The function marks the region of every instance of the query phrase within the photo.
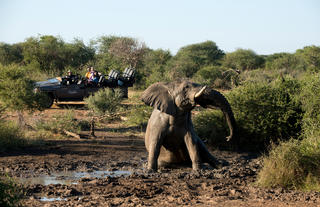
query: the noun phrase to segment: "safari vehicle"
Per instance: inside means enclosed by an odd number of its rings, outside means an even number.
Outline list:
[[[116,70],[111,70],[107,76],[101,75],[100,76],[98,83],[93,83],[89,84],[87,80],[79,75],[74,78],[74,81],[70,82],[67,78],[60,78],[62,77],[48,79],[47,81],[36,82],[35,87],[35,92],[40,92],[47,93],[48,99],[47,107],[50,108],[55,100],[57,102],[61,101],[65,102],[72,101],[81,101],[85,98],[99,90],[99,89],[107,87],[112,88],[119,88],[122,90],[124,99],[128,97],[128,87],[132,87],[135,81],[135,70],[132,68],[126,68],[122,75]]]

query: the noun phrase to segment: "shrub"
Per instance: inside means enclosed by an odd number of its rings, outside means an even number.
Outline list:
[[[42,120],[36,123],[36,129],[41,131],[41,130],[54,132],[55,133],[60,133],[64,130],[70,131],[73,132],[78,133],[82,130],[87,130],[89,127],[89,122],[85,120],[79,120],[75,118],[75,115],[73,110],[68,110],[66,113],[53,116],[53,118],[46,121]]]
[[[302,103],[302,107],[304,111],[303,120],[303,127],[304,133],[307,135],[311,135],[315,133],[313,132],[318,130],[320,125],[320,95],[319,97],[320,91],[320,73],[316,73],[318,74],[313,74],[305,76],[303,80],[303,85],[301,93],[299,95],[299,99]]]
[[[15,123],[6,121],[0,120],[0,151],[4,151],[8,149],[11,149],[16,148],[21,146],[25,146],[27,144],[27,140],[25,138],[23,133]]]
[[[122,95],[121,90],[117,89],[113,90],[109,88],[105,88],[102,90],[100,90],[93,95],[90,96],[84,100],[87,104],[87,107],[97,114],[100,115],[105,115],[106,113],[110,113],[114,112],[119,108],[121,100],[122,100]]]
[[[127,122],[128,124],[133,126],[144,127],[147,125],[148,121],[149,118],[152,112],[153,108],[145,105],[136,105],[131,110],[128,115],[128,120]]]
[[[221,111],[216,110],[212,110],[204,109],[206,110],[202,110],[196,115],[193,118],[194,127],[199,137],[208,142],[208,144],[219,148],[224,148],[226,147],[228,143],[226,141],[226,136],[228,136],[228,127],[223,114]]]
[[[277,146],[274,144],[268,156],[265,156],[263,160],[263,167],[258,176],[257,184],[258,184],[264,187],[279,187],[299,189],[310,190],[320,190],[320,136],[315,137],[309,137],[301,141],[292,139],[286,142],[282,142]]]
[[[239,130],[240,142],[242,147],[257,149],[262,149],[270,143],[270,141],[276,141],[279,139],[288,139],[291,137],[297,137],[301,129],[302,110],[300,102],[295,98],[295,94],[299,92],[300,88],[299,82],[288,77],[287,79],[277,80],[269,84],[259,83],[248,83],[231,91],[227,96],[232,107]]]
[[[23,191],[17,184],[13,179],[7,176],[0,175],[0,206],[5,207],[14,207],[19,206],[20,202],[20,198],[21,199],[23,195]]]
[[[319,97],[320,91],[320,74],[313,74],[311,75],[307,75],[302,82],[302,87],[301,92],[296,96],[302,103],[303,114],[302,123],[302,131],[301,140],[294,140],[292,139],[286,142],[281,142],[279,146],[273,145],[269,155],[264,157],[263,163],[263,167],[258,176],[257,183],[262,186],[269,187],[273,187],[278,186],[288,188],[296,188],[306,190],[315,190],[320,191],[320,124],[320,101]]]

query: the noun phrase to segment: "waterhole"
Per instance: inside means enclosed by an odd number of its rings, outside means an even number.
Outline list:
[[[46,185],[55,184],[59,184],[66,185],[77,184],[80,179],[85,178],[100,178],[113,177],[128,176],[132,174],[132,172],[130,171],[124,171],[120,170],[114,171],[108,171],[100,170],[102,171],[82,172],[73,171],[63,172],[53,173],[50,175],[42,175],[38,177],[23,178],[19,178],[19,181],[24,184],[31,184],[29,185],[36,184]]]
[[[56,197],[50,198],[46,197],[42,197],[41,196],[40,201],[47,202],[61,201],[65,201],[68,199],[64,198]]]

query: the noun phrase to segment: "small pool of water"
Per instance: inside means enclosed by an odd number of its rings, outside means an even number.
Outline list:
[[[61,201],[65,201],[68,199],[64,198],[60,198],[58,197],[54,198],[42,197],[41,196],[40,201],[47,202]]]
[[[113,177],[128,176],[132,174],[132,172],[130,171],[124,171],[120,170],[114,171],[108,171],[100,170],[102,171],[82,172],[73,171],[63,172],[53,173],[50,175],[43,175],[38,177],[24,178],[17,178],[19,179],[21,183],[28,184],[39,184],[43,185],[58,184],[69,185],[73,184],[77,184],[80,179],[83,178],[100,178]]]

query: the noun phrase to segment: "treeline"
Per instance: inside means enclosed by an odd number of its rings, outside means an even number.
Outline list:
[[[320,46],[308,46],[298,50],[294,53],[277,53],[269,55],[259,55],[250,49],[238,49],[233,52],[227,53],[222,50],[212,41],[207,41],[200,43],[188,45],[181,48],[176,55],[172,55],[170,51],[161,49],[153,50],[149,48],[142,42],[130,37],[110,36],[102,36],[93,40],[87,45],[81,40],[75,39],[70,43],[64,41],[62,38],[53,36],[40,36],[27,38],[24,42],[14,44],[0,43],[0,63],[4,66],[12,64],[18,64],[30,68],[39,73],[44,73],[48,75],[63,75],[67,69],[82,74],[87,66],[93,66],[98,70],[107,74],[109,70],[115,69],[120,71],[129,66],[135,67],[138,72],[136,86],[138,88],[144,88],[153,83],[159,81],[168,81],[180,78],[186,78],[218,88],[230,89],[253,76],[258,75],[251,71],[269,71],[264,75],[284,75],[289,73],[295,76],[303,72],[310,71],[316,72],[320,70]]]

